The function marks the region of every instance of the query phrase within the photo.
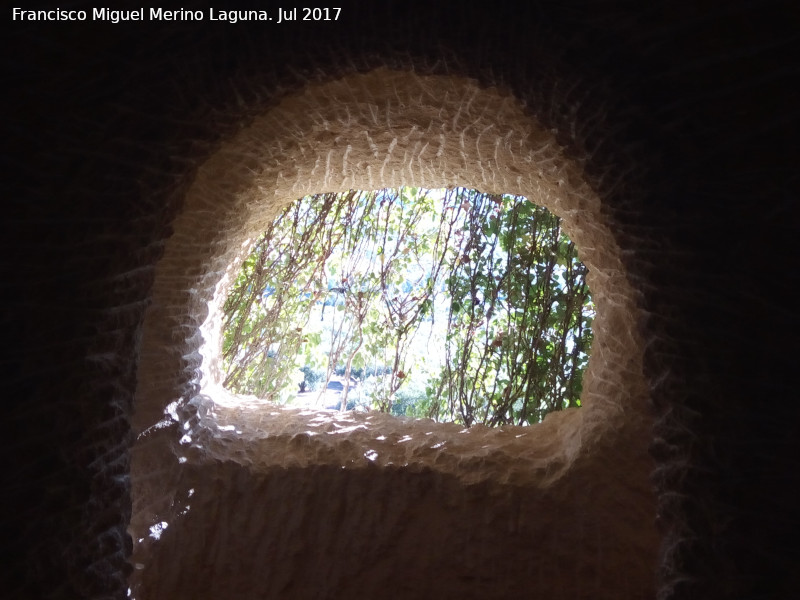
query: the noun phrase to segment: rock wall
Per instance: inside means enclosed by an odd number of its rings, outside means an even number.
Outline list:
[[[490,588],[500,597],[518,597],[525,592],[532,565],[539,565],[537,589],[598,597],[598,589],[644,598],[652,596],[658,541],[654,524],[655,502],[648,476],[653,468],[647,449],[651,420],[642,368],[641,318],[612,233],[575,159],[509,94],[456,76],[429,76],[382,68],[310,86],[287,98],[227,141],[198,171],[156,271],[152,303],[145,317],[134,423],[146,435],[134,448],[133,481],[134,592],[145,597],[226,597],[227,578],[202,579],[196,572],[215,557],[260,556],[271,568],[244,562],[234,596],[317,597],[372,597],[401,583],[377,567],[367,580],[351,564],[370,565],[378,553],[398,567],[404,597],[425,597],[437,590],[454,597],[484,597]],[[503,437],[459,433],[456,429],[378,419],[368,423],[372,438],[389,436],[405,451],[427,428],[441,430],[441,449],[387,462],[391,471],[413,469],[430,475],[410,485],[397,475],[398,488],[371,484],[372,467],[382,464],[385,451],[366,446],[359,425],[342,426],[333,437],[303,439],[309,427],[300,419],[292,436],[271,434],[271,408],[251,409],[225,426],[246,431],[258,421],[257,433],[227,436],[222,456],[195,440],[196,450],[179,463],[172,448],[183,434],[204,439],[183,416],[178,427],[153,430],[171,401],[193,413],[192,388],[177,396],[181,380],[197,385],[196,366],[182,367],[183,357],[204,354],[202,392],[219,402],[213,345],[201,343],[218,335],[218,310],[235,266],[282,205],[314,191],[391,188],[405,184],[429,187],[460,185],[487,191],[522,194],[560,215],[590,271],[589,280],[598,315],[582,410],[512,434],[513,449]],[[275,550],[274,539],[286,539],[286,516],[245,524],[234,534],[227,514],[284,513],[279,498],[295,497],[296,488],[315,490],[332,504],[333,514],[308,506],[291,544],[294,555]],[[583,559],[568,559],[576,542],[554,518],[554,507],[573,523],[575,537],[587,529],[603,541],[626,529],[634,534],[622,542],[599,546],[587,539]],[[304,556],[347,556],[343,563],[328,559],[331,576],[293,588],[304,578]],[[462,559],[464,526],[475,521],[485,533],[477,563]],[[428,555],[393,546],[392,535],[379,531],[381,521],[395,522]],[[175,573],[193,573],[191,580],[171,581],[158,561],[175,562],[175,544],[180,545],[185,563]],[[215,487],[235,477],[237,502],[220,491],[209,493],[206,475]],[[495,524],[519,518],[531,523],[512,536]],[[510,561],[518,566],[490,571],[474,581],[476,564],[501,565]],[[316,535],[338,519],[348,519],[349,534],[336,525],[337,536]],[[149,527],[164,522],[173,524],[156,542],[148,537]],[[437,509],[454,502],[461,508],[446,519]],[[180,501],[191,489],[195,490],[189,517]],[[418,502],[419,487],[430,487],[431,502]],[[509,514],[508,502],[517,503],[520,518]],[[333,479],[316,480],[324,465]],[[275,474],[299,463],[286,479]],[[546,545],[531,540],[553,537]],[[205,320],[201,336],[195,324]],[[454,484],[438,486],[438,477]],[[375,462],[364,456],[377,451]],[[474,497],[461,507],[462,496]],[[379,546],[364,541],[378,537]]]
[[[657,540],[652,524],[653,504],[652,491],[641,484],[650,472],[634,458],[598,466],[596,456],[624,458],[636,439],[623,433],[610,442],[583,452],[574,430],[580,412],[572,411],[547,419],[542,428],[460,429],[458,425],[406,420],[385,415],[306,411],[225,404],[223,391],[198,401],[199,419],[177,453],[181,472],[171,511],[157,541],[145,531],[134,552],[136,597],[203,598],[430,598],[514,598],[527,597],[531,591],[557,597],[652,597]],[[564,456],[562,444],[573,452]]]
[[[792,400],[792,352],[782,352],[797,320],[787,301],[796,279],[785,263],[794,251],[792,128],[799,117],[791,95],[797,19],[788,3],[730,3],[722,8],[657,3],[635,9],[609,2],[587,10],[573,5],[458,7],[412,3],[346,4],[337,23],[106,23],[13,23],[4,65],[4,217],[2,225],[6,386],[3,396],[4,595],[14,598],[124,598],[132,585],[139,600],[156,597],[538,597],[783,598],[798,591],[795,502],[798,410]],[[274,211],[301,193],[398,184],[472,185],[486,191],[523,192],[562,215],[592,272],[591,287],[602,299],[603,328],[592,356],[585,408],[555,416],[529,431],[470,432],[390,420],[379,423],[312,422],[312,415],[268,416],[229,407],[213,386],[213,349],[201,347],[214,325],[213,298],[224,291],[226,268]],[[157,541],[148,536],[150,525],[168,523]],[[172,402],[176,416],[155,427]]]

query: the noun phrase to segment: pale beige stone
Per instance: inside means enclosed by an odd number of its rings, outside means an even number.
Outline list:
[[[133,450],[134,589],[137,598],[524,598],[529,578],[536,578],[538,597],[647,598],[653,594],[658,537],[654,529],[655,500],[648,478],[653,465],[646,451],[650,426],[636,298],[597,198],[578,165],[511,95],[468,79],[382,70],[306,86],[229,139],[199,171],[157,269],[153,297],[144,326],[134,424],[140,436]],[[219,306],[234,273],[256,237],[287,203],[305,194],[402,186],[463,186],[489,192],[520,194],[558,214],[589,270],[588,280],[597,309],[595,336],[580,409],[552,414],[539,426],[493,430],[395,418],[386,415],[318,414],[236,401],[218,386]],[[196,397],[175,398],[180,382],[202,375],[202,392]],[[165,406],[190,402],[185,428],[164,417]],[[148,528],[163,521],[169,524],[157,541],[148,536]]]

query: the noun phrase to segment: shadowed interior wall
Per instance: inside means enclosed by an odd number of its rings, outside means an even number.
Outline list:
[[[650,437],[661,547],[653,574],[660,598],[791,597],[798,590],[795,504],[798,413],[792,399],[792,354],[782,352],[797,320],[786,301],[797,277],[785,267],[797,226],[792,209],[796,196],[794,139],[798,110],[788,91],[797,78],[792,63],[797,21],[789,4],[736,2],[711,10],[653,4],[631,12],[608,2],[588,12],[569,6],[464,8],[391,3],[345,7],[342,22],[277,26],[247,23],[16,24],[4,62],[5,212],[3,223],[3,364],[8,368],[3,425],[4,591],[17,598],[125,597],[133,547],[126,534],[131,516],[130,449],[136,432],[153,417],[161,401],[133,406],[146,385],[137,369],[146,367],[146,309],[159,310],[156,264],[167,259],[172,230],[178,237],[204,166],[283,101],[308,89],[379,69],[466,80],[516,99],[525,115],[552,135],[599,203],[600,224],[611,232],[639,308],[644,377],[657,421]],[[611,581],[627,592],[643,589],[603,530],[573,531],[570,517],[537,495],[535,488],[494,487],[490,480],[469,485],[433,470],[378,468],[333,473],[329,465],[249,469],[227,457],[188,466],[183,475],[157,464],[149,471],[166,474],[155,487],[180,490],[193,480],[220,482],[218,492],[232,502],[201,503],[185,516],[184,532],[211,506],[235,506],[237,488],[254,492],[278,511],[286,526],[277,531],[240,513],[216,512],[236,532],[262,527],[286,538],[265,538],[255,547],[267,557],[277,553],[299,574],[306,563],[316,567],[309,579],[269,582],[291,598],[325,589],[357,598],[356,578],[343,578],[326,557],[308,555],[305,516],[316,515],[364,534],[368,525],[330,510],[320,494],[352,495],[351,507],[367,509],[381,489],[403,488],[427,510],[408,517],[409,529],[389,522],[390,511],[375,511],[376,549],[395,547],[373,571],[354,564],[366,585],[414,583],[392,568],[392,555],[445,598],[451,589],[481,597],[518,597],[540,591],[552,597],[597,597]],[[411,558],[417,533],[428,532],[434,545],[469,547],[463,571],[500,552],[483,550],[510,540],[509,556],[531,556],[539,534],[550,544],[553,531],[563,532],[579,561],[604,568],[562,583],[531,565],[505,561],[490,573],[508,584],[501,590],[478,578],[441,590],[433,580],[441,554]],[[201,355],[189,352],[163,382],[177,399],[196,394]],[[206,289],[181,300],[181,314],[195,316],[168,344],[185,345],[201,327]],[[464,527],[458,516],[475,514],[474,504],[498,492],[496,519],[480,527]],[[570,485],[599,481],[593,464],[577,462],[562,497],[578,503]],[[546,535],[516,507],[533,506],[565,524]],[[192,556],[167,528],[162,549],[179,564]],[[247,228],[225,234],[211,254],[219,264]],[[419,170],[420,183],[484,174]],[[154,560],[161,582],[179,581],[168,560]],[[596,495],[612,519],[626,517],[607,493]],[[322,528],[318,538],[335,549],[342,533]],[[153,456],[170,456],[166,434],[153,442]],[[201,277],[218,269],[214,261],[181,276]],[[286,504],[273,490],[289,490],[297,505]],[[202,239],[198,249],[206,253],[216,240]],[[436,499],[453,498],[445,515]],[[629,541],[639,535],[622,528],[618,534]],[[509,523],[509,534],[500,538],[501,523]],[[399,598],[416,594],[397,586]]]
[[[238,133],[199,169],[156,271],[151,305],[145,318],[134,424],[143,434],[133,450],[135,592],[140,597],[377,597],[387,589],[403,589],[403,597],[517,597],[530,593],[646,598],[652,596],[658,541],[654,527],[655,505],[649,478],[653,465],[647,451],[651,420],[642,370],[641,322],[614,238],[600,211],[600,202],[552,134],[526,115],[515,98],[465,78],[380,69],[306,87]],[[183,358],[201,351],[196,323],[206,318],[208,300],[224,295],[227,266],[241,255],[287,201],[316,191],[395,187],[405,184],[432,187],[459,185],[484,190],[521,194],[561,215],[590,272],[589,281],[598,313],[582,411],[555,415],[534,429],[512,428],[490,435],[427,423],[384,423],[376,418],[345,418],[340,427],[314,438],[314,421],[276,426],[274,408],[249,408],[230,421],[240,433],[192,448],[166,451],[183,435],[204,436],[190,422],[154,429],[169,402],[191,398],[191,389],[179,393],[181,379],[197,384],[195,366],[182,373]],[[374,447],[389,431],[406,452]],[[161,522],[170,524],[157,542],[148,539],[148,527]],[[300,524],[287,531],[294,510],[303,514]],[[217,560],[225,575],[200,567]],[[296,488],[312,499],[301,509]],[[206,363],[212,362],[213,348],[203,348]],[[306,577],[309,568],[327,576]],[[375,471],[376,466],[387,468],[391,477]],[[233,486],[233,497],[219,487]]]

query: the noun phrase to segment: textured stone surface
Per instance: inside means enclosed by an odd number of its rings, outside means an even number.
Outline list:
[[[412,561],[402,568],[407,594],[421,598],[432,592],[433,572],[441,593],[482,598],[493,587],[500,598],[523,594],[530,564],[541,564],[540,589],[577,594],[563,583],[585,571],[609,577],[609,597],[622,593],[615,565],[627,564],[630,597],[651,597],[658,542],[654,526],[655,505],[648,476],[653,467],[647,451],[650,422],[642,365],[641,320],[613,237],[600,210],[601,204],[561,145],[509,95],[469,79],[450,76],[426,76],[383,68],[315,85],[285,99],[223,145],[198,172],[156,272],[152,304],[145,319],[135,417],[140,430],[161,421],[166,404],[186,405],[174,395],[181,382],[197,378],[197,363],[185,357],[204,355],[204,394],[220,402],[215,360],[218,341],[218,310],[235,267],[280,208],[293,199],[315,192],[416,185],[427,187],[464,186],[492,192],[521,194],[559,214],[590,272],[588,280],[597,310],[595,335],[581,411],[554,416],[541,425],[512,433],[484,432],[458,433],[458,427],[418,424],[375,415],[331,425],[339,433],[314,437],[315,425],[298,415],[291,423],[266,408],[225,412],[220,423],[243,433],[227,436],[216,425],[214,436],[179,427],[199,447],[178,464],[166,445],[153,444],[146,434],[142,447],[134,447],[134,511],[132,527],[139,567],[132,585],[138,597],[164,597],[231,594],[217,575],[217,587],[193,574],[194,587],[182,579],[172,582],[157,561],[174,562],[179,543],[184,561],[178,573],[194,573],[214,556],[251,554],[255,539],[285,538],[289,515],[236,527],[238,534],[231,533],[227,511],[248,514],[298,487],[328,490],[333,513],[351,514],[352,495],[363,494],[353,512],[364,515],[364,524],[351,517],[345,538],[381,535],[375,523],[394,518],[420,546],[433,546],[436,558],[423,573],[412,564],[428,561],[390,543],[339,548],[337,537],[315,535],[333,516],[312,509],[292,536],[299,557],[319,553],[368,564],[375,552],[389,553],[390,562]],[[270,570],[245,566],[237,577],[245,595],[348,596],[361,584],[361,597],[374,597],[382,587],[395,586],[390,571],[371,573],[372,583],[357,583],[347,569],[331,565],[337,579],[296,590],[274,581],[277,573],[291,583],[303,578],[303,559],[278,553],[270,541],[255,553],[269,558]],[[486,542],[480,562],[503,563],[510,551],[521,563],[513,570],[486,575],[485,586],[468,591],[475,566],[458,559],[459,536],[465,522],[477,522],[493,542]],[[575,530],[607,528],[601,539],[626,530],[632,534],[625,542],[587,553],[556,568],[577,542],[548,516],[557,504],[561,515],[581,516]],[[430,514],[430,506],[416,504],[416,487],[404,482],[407,469],[454,483],[435,488],[436,505],[459,502],[466,488],[474,491],[455,520]],[[493,523],[510,519],[508,506],[494,496],[516,493],[519,513],[531,524],[512,543]],[[202,472],[221,485],[237,485],[238,502],[221,493],[203,494]],[[375,466],[388,468],[398,489],[370,484]],[[322,466],[345,469],[344,481],[316,482],[315,475]],[[174,523],[159,542],[148,541],[148,528],[160,522]],[[190,516],[178,518],[187,488],[197,491]],[[161,475],[160,461],[172,461],[169,475]],[[616,518],[600,497],[605,495],[618,512]],[[275,476],[275,469],[292,473],[286,480]],[[597,584],[578,595],[598,595]],[[531,545],[530,540],[550,536],[548,543]],[[585,496],[583,491],[596,486],[604,491]],[[426,442],[428,428],[436,441]],[[446,573],[438,562],[452,565]]]
[[[443,3],[344,3],[344,19],[334,23],[255,24],[165,23],[13,23],[4,60],[2,275],[3,452],[3,595],[12,598],[125,598],[131,568],[144,594],[175,596],[358,597],[386,584],[396,597],[415,597],[424,588],[444,597],[644,597],[656,589],[659,598],[789,598],[797,595],[798,424],[792,339],[797,320],[789,300],[795,292],[796,186],[796,12],[789,1],[725,3],[601,3],[586,11],[571,2],[448,6]],[[260,457],[230,431],[204,435],[191,400],[201,391],[200,329],[225,266],[261,219],[307,186],[399,181],[406,176],[420,182],[506,184],[562,211],[595,277],[590,285],[607,293],[605,345],[595,349],[587,408],[536,428],[560,446],[519,441],[484,457],[471,446],[433,453],[441,465],[338,464],[364,447],[334,444],[332,451],[282,434],[255,443],[324,461],[297,467]],[[138,542],[141,530],[158,518],[170,523],[157,544]],[[179,401],[181,422],[149,430],[172,401]],[[210,445],[204,451],[179,443],[184,422]],[[561,478],[543,479],[535,468],[518,478],[520,464],[550,463]],[[647,493],[649,462],[638,449],[650,443],[656,498]],[[656,424],[651,432],[637,399],[652,401]],[[466,465],[482,461],[488,475],[472,484]],[[370,98],[381,98],[377,113],[395,120],[371,123]],[[417,147],[428,127],[445,137]],[[528,155],[548,166],[540,183]],[[644,576],[648,555],[657,558],[651,579]],[[451,564],[454,546],[465,553],[463,565]],[[246,563],[229,560],[244,547]]]
[[[622,372],[629,360],[640,361],[632,290],[624,277],[618,248],[600,212],[600,203],[553,135],[524,114],[519,102],[495,89],[484,89],[473,79],[424,76],[382,69],[364,75],[354,75],[326,84],[309,86],[302,94],[289,97],[226,143],[198,172],[158,270],[150,313],[145,325],[136,419],[143,428],[159,419],[165,405],[171,400],[182,361],[198,349],[202,340],[195,336],[197,321],[219,322],[206,314],[206,305],[216,287],[216,305],[224,298],[228,276],[236,271],[236,264],[282,206],[308,193],[414,185],[433,187],[461,185],[489,192],[521,194],[559,214],[590,270],[589,283],[599,308],[596,362],[615,363]],[[615,401],[625,405],[633,390],[624,390]],[[214,357],[210,355],[205,368],[214,372]],[[608,326],[614,329],[614,336],[601,335]],[[211,324],[204,333],[209,340],[213,334]],[[616,373],[614,379],[631,378]]]
[[[223,391],[214,390],[214,397],[198,397],[196,416],[176,455],[182,466],[171,514],[158,540],[145,535],[135,553],[137,597],[204,598],[252,597],[333,598],[526,597],[534,580],[538,593],[561,597],[651,598],[657,537],[652,526],[653,500],[646,482],[649,468],[626,456],[635,445],[628,430],[617,431],[613,443],[587,446],[575,434],[579,410],[550,415],[541,426],[492,429],[396,418],[385,415],[285,409],[235,402]]]

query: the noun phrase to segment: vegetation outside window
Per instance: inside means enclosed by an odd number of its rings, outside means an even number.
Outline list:
[[[578,260],[574,245],[561,231],[559,218],[521,196],[486,194],[461,188],[438,190],[405,188],[311,195],[294,202],[270,226],[247,257],[224,305],[223,346],[224,385],[231,391],[289,403],[301,396],[322,395],[337,374],[342,381],[339,408],[365,408],[470,425],[530,424],[540,421],[547,412],[580,405],[581,383],[592,339],[594,309],[586,282],[586,267]]]

